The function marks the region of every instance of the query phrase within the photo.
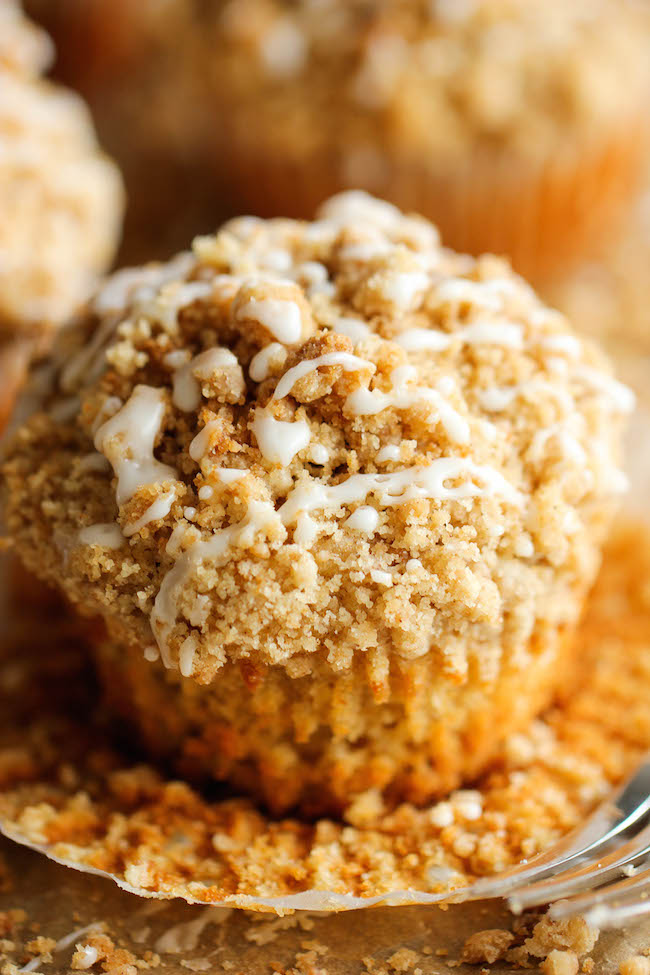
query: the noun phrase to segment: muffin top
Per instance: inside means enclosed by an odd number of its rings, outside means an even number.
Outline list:
[[[524,153],[562,154],[568,145],[600,133],[603,125],[627,118],[630,110],[637,114],[648,73],[647,43],[649,20],[644,4],[628,0],[555,0],[543,4],[522,0],[388,0],[328,0],[324,3],[277,0],[230,0],[218,14],[217,55],[213,58],[215,97],[234,101],[260,118],[260,124],[277,131],[278,143],[289,138],[292,152],[307,154],[322,145],[364,146],[380,129],[385,147],[406,154],[420,148],[439,154],[464,153],[480,139],[490,146],[506,145]],[[234,118],[230,124],[248,126],[248,120]]]
[[[90,293],[98,276],[109,264],[117,244],[123,204],[121,181],[116,168],[98,149],[90,117],[82,101],[72,93],[40,79],[52,53],[48,38],[25,20],[14,0],[6,0],[0,10],[0,143],[0,333],[39,332],[65,320]]]
[[[567,320],[544,305],[500,258],[462,256],[444,249],[432,224],[356,191],[326,201],[314,223],[239,217],[168,263],[115,273],[94,299],[82,321],[61,333],[53,364],[40,379],[45,405],[17,432],[5,464],[8,527],[28,565],[57,584],[86,612],[100,612],[123,639],[204,682],[228,660],[247,660],[251,666],[283,664],[292,676],[308,673],[316,658],[339,670],[368,650],[380,670],[392,656],[409,658],[439,652],[449,673],[463,680],[474,655],[488,677],[490,666],[479,649],[490,644],[497,653],[519,653],[537,624],[565,622],[578,611],[566,593],[583,590],[596,570],[597,551],[613,498],[625,484],[617,465],[621,417],[633,406],[631,393],[613,379],[600,352],[571,333]]]

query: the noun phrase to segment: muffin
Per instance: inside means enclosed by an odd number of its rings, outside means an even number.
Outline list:
[[[605,360],[498,258],[461,256],[442,247],[434,225],[357,191],[329,199],[314,222],[236,218],[167,264],[118,272],[96,296],[82,320],[61,336],[43,405],[9,443],[4,466],[7,526],[20,556],[32,572],[59,587],[82,614],[101,616],[106,628],[94,647],[107,695],[151,750],[189,777],[217,779],[264,802],[276,814],[295,807],[305,813],[339,813],[355,795],[379,789],[387,802],[424,801],[475,775],[492,759],[506,733],[523,726],[548,703],[575,660],[570,636],[599,563],[599,551],[625,480],[617,466],[623,417],[632,407],[632,394],[612,377]]]
[[[437,221],[447,245],[475,254],[490,251],[509,255],[518,270],[539,280],[563,268],[611,232],[625,201],[631,198],[646,149],[645,127],[648,86],[648,13],[643,4],[617,0],[557,0],[543,4],[520,0],[432,0],[373,2],[286,3],[282,0],[233,0],[216,10],[210,59],[217,124],[214,130],[224,138],[215,148],[220,166],[225,168],[240,208],[263,215],[309,216],[320,199],[342,188],[360,186]]]
[[[650,390],[647,385],[650,372],[650,280],[647,273],[650,263],[650,183],[646,182],[644,193],[640,194],[626,222],[621,238],[602,250],[595,259],[583,264],[564,279],[553,283],[546,291],[552,302],[574,321],[576,328],[599,341],[616,363],[617,370],[635,390],[646,407],[650,406]]]
[[[27,10],[54,36],[58,54],[55,73],[62,82],[78,89],[90,106],[102,143],[121,166],[127,188],[128,204],[119,264],[169,257],[197,233],[213,227],[222,216],[220,180],[206,148],[212,143],[207,137],[215,123],[204,80],[208,51],[202,34],[207,8],[196,0],[138,0],[27,0]]]
[[[122,208],[122,184],[115,166],[99,151],[88,112],[78,97],[41,79],[52,52],[48,38],[25,20],[18,6],[8,1],[0,9],[0,137],[3,149],[0,164],[0,368],[2,372],[2,402],[0,412],[5,415],[32,348],[42,342],[84,301],[111,260],[118,242]]]

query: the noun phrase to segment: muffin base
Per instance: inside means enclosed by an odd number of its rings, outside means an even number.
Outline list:
[[[516,271],[535,281],[543,281],[564,272],[569,265],[596,252],[599,245],[613,237],[641,182],[648,141],[643,120],[633,120],[597,143],[585,146],[568,146],[551,159],[534,160],[500,149],[474,149],[462,159],[439,164],[405,154],[376,153],[376,165],[351,167],[340,150],[298,158],[290,155],[253,126],[254,144],[238,128],[230,132],[226,150],[220,152],[220,166],[226,158],[226,173],[235,209],[267,217],[279,215],[311,219],[320,202],[347,187],[361,188],[392,201],[403,210],[421,213],[436,223],[446,247],[476,255],[487,252],[509,256]]]
[[[336,674],[325,664],[317,676],[290,678],[282,667],[256,670],[245,662],[226,664],[212,684],[205,686],[166,669],[160,661],[145,661],[141,650],[107,639],[95,644],[95,656],[108,707],[133,727],[150,755],[170,762],[180,775],[192,781],[218,780],[262,802],[275,815],[297,808],[304,815],[341,815],[357,796],[376,789],[389,806],[405,800],[419,805],[473,779],[489,765],[507,735],[524,727],[549,704],[556,692],[570,687],[574,661],[572,637],[563,631],[541,645],[529,647],[525,666],[504,665],[497,679],[486,686],[474,673],[462,685],[443,675],[435,654],[393,664],[390,674],[378,684],[364,660],[347,672]]]

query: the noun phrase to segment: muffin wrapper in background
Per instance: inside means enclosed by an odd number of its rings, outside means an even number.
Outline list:
[[[605,137],[590,144],[559,146],[554,157],[541,160],[519,157],[505,150],[475,148],[469,156],[439,166],[410,156],[392,155],[375,146],[345,158],[345,154],[334,150],[297,158],[274,139],[265,140],[265,132],[232,119],[218,160],[226,186],[230,185],[234,209],[266,216],[288,215],[310,219],[321,201],[341,189],[358,186],[395,203],[403,210],[422,213],[437,224],[445,245],[461,252],[505,254],[516,270],[536,283],[561,275],[615,235],[637,192],[649,143],[643,116],[629,118]]]

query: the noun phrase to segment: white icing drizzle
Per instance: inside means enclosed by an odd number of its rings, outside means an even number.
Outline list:
[[[82,545],[97,546],[112,549],[121,547],[125,541],[124,535],[117,524],[113,523],[98,523],[82,528],[78,534],[78,540]]]
[[[344,413],[359,416],[375,415],[389,408],[404,409],[424,402],[431,406],[429,417],[430,422],[440,422],[451,441],[458,443],[467,443],[470,436],[469,424],[445,399],[439,390],[429,387],[409,385],[418,374],[413,366],[405,365],[395,368],[391,374],[392,389],[387,392],[362,388],[353,391],[346,399]]]
[[[407,351],[414,350],[430,349],[436,351],[442,351],[447,349],[451,343],[451,335],[436,329],[414,328],[406,330],[395,337],[393,341]]]
[[[287,371],[280,379],[273,395],[273,400],[279,400],[290,394],[293,387],[299,379],[322,366],[329,366],[340,365],[346,371],[354,372],[363,369],[374,373],[376,368],[374,364],[366,360],[345,352],[331,352],[315,358],[301,361]]]
[[[337,319],[335,327],[335,331],[340,334],[346,335],[355,344],[361,341],[371,333],[370,327],[362,320],[347,316],[343,316]]]
[[[190,361],[177,368],[173,377],[173,391],[172,400],[175,406],[185,412],[195,411],[199,408],[201,401],[201,391],[200,380],[207,380],[221,369],[238,365],[238,360],[230,350],[222,347],[215,347],[199,354]]]
[[[159,324],[168,332],[172,333],[176,331],[180,312],[198,299],[210,296],[213,291],[212,283],[202,281],[174,282],[163,285],[159,292],[145,302],[135,299],[134,304],[135,309]]]
[[[507,348],[519,349],[523,348],[523,327],[519,324],[506,321],[485,321],[473,322],[452,332],[446,333],[439,330],[416,328],[406,330],[394,338],[395,342],[408,351],[413,351],[427,349],[437,351],[446,350],[455,342],[473,345],[495,345]]]
[[[522,497],[502,475],[491,467],[479,465],[467,458],[442,457],[425,466],[414,467],[385,474],[357,474],[336,485],[326,485],[312,479],[300,484],[291,491],[278,513],[285,525],[293,524],[300,513],[326,509],[334,509],[354,503],[364,502],[369,495],[377,495],[381,506],[390,506],[421,498],[440,500],[457,500],[482,497],[498,497],[519,508],[523,503]],[[445,481],[463,478],[463,483],[455,487],[447,487]]]
[[[222,422],[218,419],[208,421],[201,431],[194,437],[189,446],[189,451],[190,457],[199,464],[209,451],[211,438],[214,432],[222,429]]]
[[[270,374],[271,365],[273,361],[279,359],[283,362],[286,357],[286,349],[280,343],[274,342],[261,349],[252,359],[249,366],[249,374],[251,379],[256,383],[260,383],[267,379]]]
[[[506,321],[477,321],[466,326],[454,333],[454,338],[460,338],[465,344],[478,345],[496,345],[508,348],[519,349],[523,348],[523,327],[518,324]]]
[[[557,353],[563,353],[569,358],[574,359],[578,359],[582,352],[582,343],[577,337],[567,334],[554,334],[545,336],[541,340],[542,347],[550,352]]]
[[[237,316],[239,320],[251,319],[258,322],[266,328],[279,343],[286,344],[294,344],[300,341],[302,329],[302,320],[300,308],[296,302],[288,299],[268,298],[259,299],[251,298],[238,309]]]
[[[387,572],[382,570],[372,569],[370,572],[370,577],[374,583],[387,587],[391,587],[393,584],[393,577],[390,572]]]
[[[150,619],[153,632],[159,647],[163,663],[167,667],[171,666],[168,644],[169,637],[177,618],[179,598],[193,572],[205,561],[220,562],[233,548],[250,546],[258,532],[264,530],[275,532],[281,527],[278,516],[273,505],[268,502],[252,501],[243,520],[237,524],[218,530],[206,541],[197,541],[177,559],[172,569],[166,574],[156,598]]]
[[[503,308],[504,297],[522,295],[533,297],[533,292],[521,282],[517,282],[504,278],[478,282],[462,278],[451,278],[439,284],[435,292],[435,296],[439,303],[468,303],[486,310],[497,312]]]
[[[357,508],[347,519],[343,524],[352,529],[367,534],[374,532],[377,527],[379,520],[379,514],[375,508],[363,505]]]
[[[396,462],[400,460],[401,454],[400,446],[395,444],[388,444],[381,448],[378,452],[375,458],[376,463],[381,464],[390,461]]]
[[[575,410],[575,401],[569,392],[543,379],[535,378],[525,383],[501,387],[496,387],[476,392],[479,402],[483,409],[493,413],[501,412],[506,409],[519,397],[535,401],[541,396],[545,396],[555,400],[564,412],[573,414]]]
[[[564,456],[574,463],[581,465],[587,463],[587,453],[575,436],[563,424],[559,423],[536,432],[527,451],[527,459],[534,463],[541,461],[544,457],[548,441],[556,440]]]
[[[176,496],[174,491],[168,491],[161,494],[145,511],[142,516],[132,523],[125,526],[123,530],[126,537],[130,537],[138,532],[149,523],[164,518],[170,511]]]
[[[93,302],[93,308],[100,315],[110,312],[124,311],[129,304],[136,301],[150,300],[162,285],[177,278],[186,276],[196,264],[194,256],[188,252],[183,252],[165,264],[146,267],[125,268],[113,274],[98,293]]]
[[[138,385],[122,408],[97,430],[94,441],[96,449],[108,459],[117,478],[116,500],[120,506],[130,499],[140,487],[177,479],[176,470],[159,462],[153,455],[155,440],[160,430],[166,407],[164,390],[144,385]]]
[[[194,659],[197,648],[197,637],[193,632],[184,640],[179,649],[179,671],[183,677],[190,677],[193,672]]]
[[[318,465],[325,465],[329,459],[329,450],[322,444],[316,443],[311,446],[309,454],[309,458],[311,462]]]
[[[221,482],[225,484],[233,483],[245,477],[247,473],[247,470],[236,468],[218,468],[214,473]],[[212,488],[209,488],[210,493],[207,497],[211,496],[213,492]],[[203,488],[199,492],[199,497],[202,497],[201,492]]]
[[[406,311],[415,307],[425,291],[430,285],[430,277],[422,271],[400,271],[387,274],[381,287],[382,295],[394,305],[399,311]]]
[[[576,378],[592,389],[608,398],[614,410],[624,414],[630,413],[635,409],[636,397],[632,390],[614,378],[605,373],[583,364],[579,364],[571,371]]]
[[[277,420],[265,409],[256,409],[252,425],[252,429],[263,457],[271,463],[283,466],[288,466],[296,455],[310,443],[311,435],[309,424],[304,420],[289,422]]]

